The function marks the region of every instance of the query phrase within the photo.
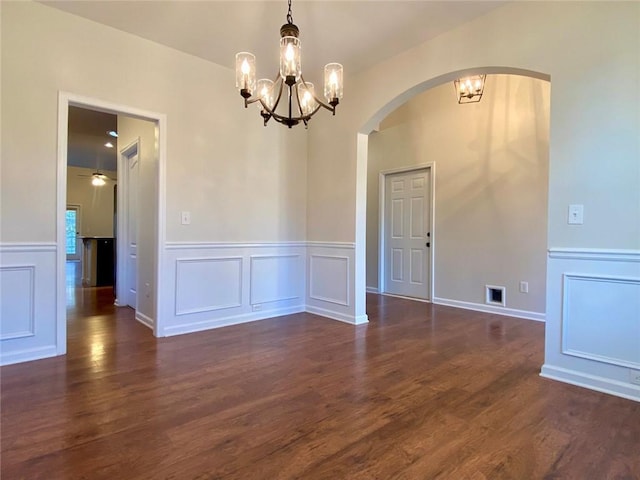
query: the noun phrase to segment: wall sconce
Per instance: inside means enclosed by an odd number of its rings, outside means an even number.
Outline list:
[[[454,85],[456,92],[457,99],[459,104],[472,103],[476,103],[480,101],[483,94],[485,83],[486,75],[474,75],[465,78],[454,80]]]

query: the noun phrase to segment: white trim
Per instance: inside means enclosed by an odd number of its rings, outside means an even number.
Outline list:
[[[481,312],[520,318],[530,320],[544,322],[546,315],[542,313],[528,311],[494,306],[455,300],[434,297],[432,303],[437,304]]]
[[[166,242],[165,247],[168,250],[210,249],[225,248],[266,248],[289,247],[307,247],[307,242],[258,242],[254,243],[238,242]]]
[[[280,258],[300,258],[302,255],[299,253],[289,253],[287,254],[257,254],[249,255],[250,260],[257,259]]]
[[[153,331],[154,327],[154,320],[149,317],[138,311],[136,311],[135,314],[135,318],[138,322],[147,327]]]
[[[314,306],[306,305],[306,312],[324,317],[353,325],[359,325],[368,323],[368,318],[367,314],[358,316],[348,315]]]
[[[386,177],[389,175],[411,172],[425,169],[429,171],[430,205],[430,220],[428,228],[430,233],[429,261],[429,291],[427,292],[428,298],[423,300],[429,301],[435,297],[435,288],[434,284],[435,276],[435,201],[435,184],[436,168],[435,161],[416,165],[379,171],[379,196],[378,194],[379,205],[378,220],[379,218],[378,231],[378,280],[380,293],[386,293],[385,262],[385,228],[386,224],[385,220],[386,202]]]
[[[68,110],[70,105],[116,114],[123,114],[150,121],[155,122],[158,144],[157,213],[157,232],[155,268],[155,313],[157,320],[154,324],[154,335],[158,336],[162,330],[163,316],[161,310],[161,299],[159,293],[163,291],[164,280],[161,274],[164,257],[164,246],[166,238],[166,169],[167,147],[167,118],[165,114],[148,111],[63,91],[58,91],[57,157],[56,244],[62,247],[65,243],[65,224],[67,172],[67,148]],[[56,347],[58,356],[66,353],[66,284],[65,275],[66,249],[57,247],[56,278]]]
[[[4,243],[0,243],[0,253],[6,252],[7,253],[28,253],[51,252],[57,252],[57,244],[49,242],[39,242],[35,243],[29,242],[6,242]],[[66,248],[65,250],[65,258],[66,256]]]
[[[558,259],[585,260],[596,261],[594,260],[609,261],[640,262],[640,250],[628,249],[605,249],[583,248],[559,248],[555,247],[548,250],[548,254],[549,258]]]
[[[162,332],[164,336],[170,336],[196,332],[234,325],[272,318],[287,315],[304,312],[304,306],[295,306],[271,310],[267,310],[214,319],[195,322],[166,327]]]
[[[616,396],[635,401],[640,402],[640,386],[603,377],[587,374],[577,371],[548,365],[544,364],[541,369],[540,376],[546,378]]]
[[[382,293],[378,293],[381,295],[391,297],[398,298],[425,303],[434,303],[430,300],[414,297],[412,297],[400,295],[384,292]]]
[[[317,241],[307,241],[309,242],[304,242],[306,247],[325,248],[330,248],[351,249],[355,249],[355,242],[339,242]]]
[[[0,355],[0,365],[4,366],[19,363],[43,359],[59,355],[57,345],[49,345],[46,346],[14,351],[7,353],[2,352]]]
[[[367,286],[366,289],[366,291],[367,293],[378,294],[380,293],[378,288],[376,287],[371,287]]]
[[[129,216],[130,210],[129,202],[130,174],[129,157],[133,155],[133,150],[138,157],[138,163],[140,154],[140,137],[138,137],[119,151],[117,161],[118,184],[117,195],[117,222],[116,263],[116,303],[119,304],[118,298],[124,301],[128,299],[129,277],[127,265],[130,256],[129,247],[131,243],[128,233]],[[139,264],[137,257],[138,238],[135,239],[136,249],[136,278],[139,278],[138,272]],[[138,287],[136,284],[136,294],[135,301],[136,305],[130,305],[137,314],[138,296]],[[125,301],[124,305],[128,305]]]

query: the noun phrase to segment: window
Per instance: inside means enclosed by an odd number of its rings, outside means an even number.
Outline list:
[[[80,252],[78,246],[78,236],[80,229],[80,205],[67,205],[65,221],[66,252],[68,260],[80,260]]]
[[[76,238],[77,232],[77,209],[67,209],[66,214],[66,253],[70,255],[76,255],[77,245]]]

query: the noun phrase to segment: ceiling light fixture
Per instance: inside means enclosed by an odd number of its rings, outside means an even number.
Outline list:
[[[118,133],[117,132],[113,130],[110,130],[105,133],[110,136],[116,138],[118,137]]]
[[[250,104],[259,102],[265,127],[271,118],[290,128],[302,122],[307,128],[309,119],[322,108],[329,110],[334,116],[336,107],[343,96],[343,66],[337,63],[329,63],[324,68],[324,93],[327,103],[322,102],[316,95],[313,83],[303,80],[301,65],[301,43],[299,37],[299,29],[293,22],[291,6],[291,0],[288,1],[287,23],[280,28],[280,70],[275,80],[261,79],[256,82],[256,63],[254,54],[246,52],[236,53],[236,86],[244,99],[245,109]],[[277,113],[285,84],[288,107],[286,112]]]
[[[106,176],[98,172],[96,172],[92,175],[92,179],[91,181],[92,185],[97,186],[102,186],[106,184]]]
[[[103,145],[108,148],[113,148],[113,144],[110,142],[108,142]]]
[[[459,104],[472,103],[476,103],[480,101],[483,94],[485,83],[486,75],[475,75],[460,79],[454,80],[454,85],[458,101]]]

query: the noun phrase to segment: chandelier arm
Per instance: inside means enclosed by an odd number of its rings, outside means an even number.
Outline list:
[[[319,105],[318,108],[322,107],[328,110],[334,114],[335,114],[335,106],[332,106],[325,103],[319,99],[314,95],[312,96]]]
[[[277,78],[280,80],[279,85],[278,95],[274,103],[273,107],[268,109],[269,113],[274,114],[281,99],[283,87],[283,83],[281,77]],[[276,82],[278,81],[277,79]]]
[[[325,103],[321,100],[314,94],[311,95],[318,104],[331,112],[335,115],[335,106],[329,105]],[[307,88],[307,83],[304,79],[302,75],[301,76],[301,81]],[[314,114],[317,110],[317,108],[314,112]]]
[[[260,96],[255,99],[248,102],[253,103],[260,100],[263,110],[271,117],[275,117],[276,115],[275,111],[281,99],[283,83],[280,81],[278,95],[274,103],[273,107],[269,107],[263,100]]]
[[[300,99],[299,97],[298,84],[295,84],[296,102],[297,100],[298,110],[299,112],[301,117],[303,117],[305,115],[303,111],[302,110]],[[306,87],[306,82],[305,84],[303,79],[302,81],[303,83]],[[306,125],[306,120],[305,123]]]

